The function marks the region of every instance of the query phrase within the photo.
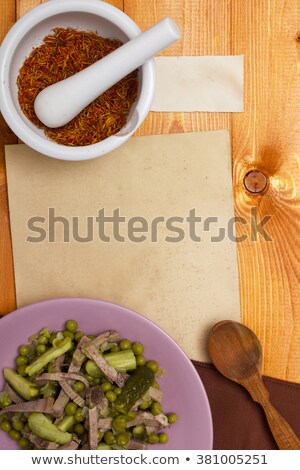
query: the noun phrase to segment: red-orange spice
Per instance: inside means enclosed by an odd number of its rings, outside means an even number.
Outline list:
[[[92,32],[80,31],[70,28],[55,28],[52,33],[45,37],[43,44],[33,50],[21,68],[17,79],[19,104],[26,117],[38,127],[44,129],[46,135],[57,143],[69,146],[83,146],[96,143],[118,132],[125,124],[131,107],[137,96],[138,85],[137,70],[120,81],[95,100],[70,122],[64,126],[55,129],[49,128],[39,121],[34,110],[34,102],[36,97],[41,90],[50,85],[66,78],[80,71],[113,51],[122,45],[122,41],[103,38]]]

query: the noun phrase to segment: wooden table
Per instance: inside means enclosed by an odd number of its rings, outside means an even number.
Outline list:
[[[236,114],[222,113],[188,113],[150,114],[138,133],[142,135],[148,134],[223,129],[230,129],[232,147],[233,181],[236,215],[247,220],[248,224],[237,223],[237,236],[247,233],[247,241],[238,244],[242,320],[256,332],[262,342],[264,355],[263,371],[267,375],[300,383],[300,182],[299,159],[300,138],[299,125],[299,108],[300,90],[297,86],[297,60],[300,46],[299,21],[297,14],[297,0],[109,0],[110,3],[123,10],[143,29],[166,16],[170,16],[182,27],[183,39],[167,50],[167,55],[212,55],[245,54],[245,112]],[[4,144],[16,143],[17,139],[1,118],[0,173],[0,312],[4,315],[15,309],[15,293],[4,156]],[[0,0],[0,34],[1,40],[17,18],[42,1],[38,0]],[[244,176],[254,168],[260,170],[268,179],[267,187],[261,194],[252,194],[245,189]],[[255,211],[257,223],[266,222],[265,216],[272,216],[264,226],[272,241],[267,241],[259,235],[250,239],[255,223]]]

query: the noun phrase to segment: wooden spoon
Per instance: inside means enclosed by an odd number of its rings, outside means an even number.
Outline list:
[[[260,371],[261,365],[262,352],[260,343],[256,335],[247,327],[239,323],[231,321],[221,321],[214,326],[210,333],[208,343],[208,350],[215,367],[227,378],[238,383],[247,389],[254,401],[259,403],[263,407],[271,432],[280,450],[293,450],[300,449],[300,442],[291,428],[270,402],[268,392],[264,385]]]

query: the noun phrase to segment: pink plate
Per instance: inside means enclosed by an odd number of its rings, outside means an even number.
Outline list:
[[[156,360],[166,373],[160,380],[161,389],[164,393],[163,408],[165,413],[176,412],[179,417],[178,422],[169,428],[169,444],[153,446],[152,449],[175,450],[192,450],[212,449],[213,434],[211,413],[208,400],[202,383],[191,361],[173,340],[159,327],[141,315],[120,306],[99,300],[80,298],[62,298],[37,303],[21,308],[0,320],[0,354],[1,368],[14,366],[18,345],[26,344],[29,336],[45,327],[54,330],[62,329],[67,319],[73,319],[78,322],[80,330],[88,334],[97,334],[108,329],[114,329],[121,333],[121,337],[140,342],[145,346],[145,358]],[[18,449],[17,443],[10,439],[8,435],[0,430],[0,450]],[[0,378],[0,391],[3,387],[3,378],[1,373]]]

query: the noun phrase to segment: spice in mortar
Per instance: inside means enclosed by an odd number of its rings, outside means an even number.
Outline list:
[[[18,91],[18,98],[21,109],[29,120],[38,127],[44,129],[45,134],[54,141],[60,144],[68,146],[84,146],[97,143],[117,133],[126,123],[130,109],[137,97],[138,85],[137,71],[132,72],[96,99],[71,121],[67,124],[58,128],[50,128],[44,125],[37,117],[34,110],[34,102],[37,96],[43,89],[80,71],[112,52],[122,45],[121,41],[101,37],[92,32],[80,31],[70,28],[55,28],[52,33],[45,37],[42,45],[33,49],[21,68],[17,79]]]

